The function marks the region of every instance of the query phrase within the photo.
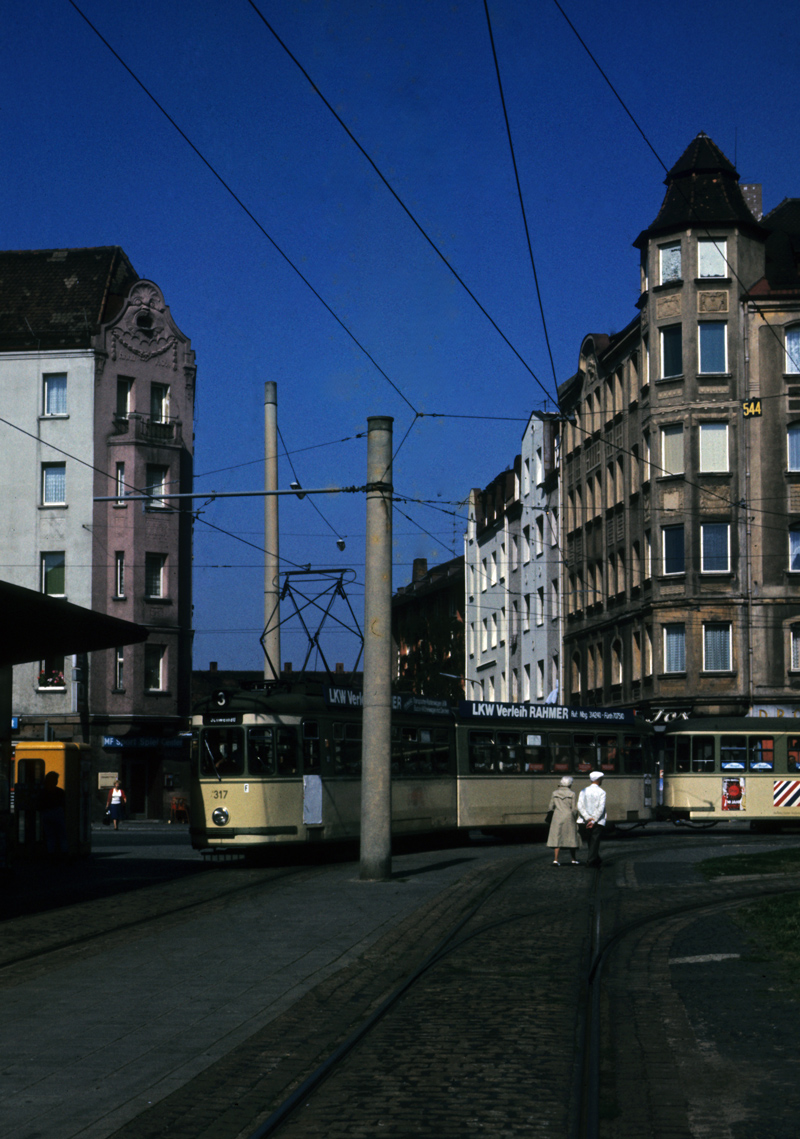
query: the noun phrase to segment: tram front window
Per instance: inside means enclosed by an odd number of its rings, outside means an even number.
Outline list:
[[[240,728],[208,728],[203,731],[200,752],[200,776],[223,778],[242,775],[244,771],[244,754],[242,732]]]

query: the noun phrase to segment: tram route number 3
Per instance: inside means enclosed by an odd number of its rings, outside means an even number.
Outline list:
[[[213,790],[213,798],[218,799],[223,799],[227,797],[228,791],[225,789],[221,790]]]
[[[762,407],[760,399],[747,399],[742,402],[742,410],[745,418],[762,416]]]

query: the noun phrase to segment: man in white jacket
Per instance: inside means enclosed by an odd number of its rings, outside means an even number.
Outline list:
[[[600,866],[599,847],[606,822],[606,792],[602,787],[603,771],[592,771],[589,776],[590,782],[589,786],[581,790],[578,799],[577,810],[585,826],[588,844],[587,866]]]

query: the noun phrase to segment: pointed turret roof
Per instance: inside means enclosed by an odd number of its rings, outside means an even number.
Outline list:
[[[649,238],[660,233],[698,226],[739,225],[760,231],[759,225],[748,207],[739,184],[739,174],[717,145],[704,132],[700,132],[668,173],[665,181],[667,192],[657,216],[651,225],[641,233],[633,245],[642,248]]]

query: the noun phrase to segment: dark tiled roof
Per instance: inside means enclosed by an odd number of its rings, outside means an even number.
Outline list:
[[[0,351],[87,347],[101,324],[110,321],[119,311],[130,287],[139,278],[122,249],[117,246],[82,249],[15,251],[0,251]]]
[[[739,176],[734,167],[712,140],[701,132],[692,142],[667,175],[665,182],[668,188],[659,213],[651,225],[639,235],[633,245],[641,248],[653,234],[701,225],[739,224],[758,230],[759,226],[747,204],[739,184]]]

